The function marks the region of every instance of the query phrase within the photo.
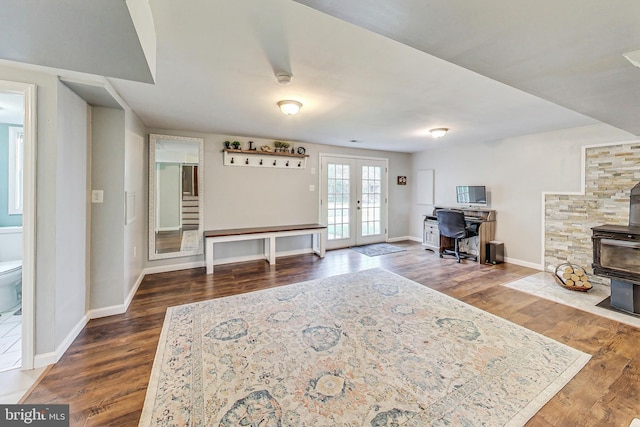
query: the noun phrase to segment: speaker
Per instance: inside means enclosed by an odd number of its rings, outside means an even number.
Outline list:
[[[488,264],[496,264],[504,262],[504,243],[497,241],[491,241],[486,244],[486,248],[485,252],[486,254],[486,258],[485,262]]]

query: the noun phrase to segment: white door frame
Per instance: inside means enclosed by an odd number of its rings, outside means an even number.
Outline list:
[[[319,200],[318,204],[319,208],[318,217],[322,219],[324,216],[324,207],[322,199],[326,184],[323,179],[324,175],[324,171],[322,169],[323,159],[327,157],[349,159],[347,160],[380,161],[384,162],[383,183],[385,194],[384,193],[385,199],[382,208],[382,214],[384,218],[384,227],[383,238],[386,243],[388,236],[388,202],[389,184],[388,180],[389,158],[349,155],[325,153],[319,153],[318,167],[319,173],[319,190],[318,194]],[[357,224],[354,224],[354,237],[358,232],[358,228]]]
[[[24,138],[23,195],[22,230],[23,235],[22,276],[22,370],[28,370],[33,369],[34,362],[35,312],[35,276],[36,224],[36,158],[37,136],[37,92],[36,85],[23,83],[0,80],[0,92],[10,92],[22,94],[24,102],[24,120],[23,124]]]

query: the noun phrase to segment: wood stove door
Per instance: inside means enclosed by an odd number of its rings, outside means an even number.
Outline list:
[[[636,241],[632,241],[608,239],[601,239],[600,246],[600,264],[602,268],[639,274],[640,270],[640,242]]]

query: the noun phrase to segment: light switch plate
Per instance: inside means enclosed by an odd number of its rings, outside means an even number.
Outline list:
[[[311,184],[309,186],[309,191],[311,192],[315,191],[315,185]]]
[[[104,191],[102,190],[92,190],[91,197],[92,204],[93,203],[103,203],[104,193]]]

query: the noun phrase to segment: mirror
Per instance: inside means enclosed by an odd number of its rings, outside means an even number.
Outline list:
[[[202,162],[203,158],[203,139],[154,134],[150,134],[149,159],[149,259],[154,260],[203,254],[203,228],[204,186]]]

